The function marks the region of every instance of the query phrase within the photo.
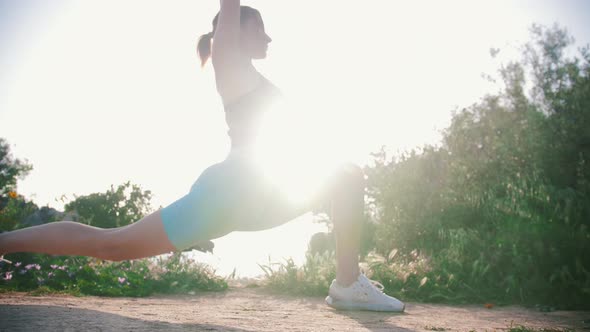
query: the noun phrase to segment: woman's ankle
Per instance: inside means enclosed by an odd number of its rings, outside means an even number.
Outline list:
[[[357,281],[360,274],[360,272],[358,268],[356,270],[338,273],[337,272],[336,281],[339,285],[343,287],[347,287],[351,285],[356,281]]]

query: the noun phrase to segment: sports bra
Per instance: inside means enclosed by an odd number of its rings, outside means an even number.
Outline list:
[[[253,90],[239,97],[230,103],[224,106],[226,122],[229,128],[228,132],[231,142],[232,149],[236,148],[247,147],[253,143],[257,134],[262,116],[281,95],[280,90],[263,76],[261,83]]]

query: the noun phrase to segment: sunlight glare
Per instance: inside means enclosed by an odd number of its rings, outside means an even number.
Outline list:
[[[327,177],[344,161],[344,155],[342,150],[337,149],[334,143],[335,131],[328,129],[324,124],[326,119],[321,119],[320,113],[314,114],[309,107],[296,107],[296,103],[289,101],[278,101],[273,105],[272,110],[264,115],[255,147],[255,160],[271,182],[278,186],[293,203],[302,203],[317,193]]]

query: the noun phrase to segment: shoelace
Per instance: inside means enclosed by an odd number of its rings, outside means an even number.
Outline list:
[[[384,289],[384,287],[380,282],[373,280],[370,279],[365,276],[366,280],[374,287],[369,287],[371,290],[377,294],[382,294]],[[362,288],[365,288],[363,284]]]
[[[375,285],[375,287],[378,291],[382,293],[384,289],[384,287],[380,282],[373,280],[369,279],[369,280],[374,287]]]

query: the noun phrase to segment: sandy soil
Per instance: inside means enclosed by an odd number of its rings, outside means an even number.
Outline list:
[[[194,295],[172,296],[156,296],[145,298],[121,298],[54,296],[31,296],[21,293],[0,294],[0,331],[474,331],[504,331],[522,325],[532,329],[552,329],[558,331],[569,329],[579,331],[590,330],[590,312],[556,311],[547,313],[520,307],[495,307],[489,310],[482,305],[458,306],[408,303],[404,314],[365,312],[350,312],[336,311],[324,305],[322,298],[296,297],[270,294],[260,289],[250,289],[242,288],[220,293],[201,293]]]

